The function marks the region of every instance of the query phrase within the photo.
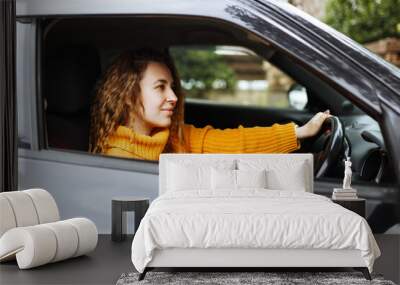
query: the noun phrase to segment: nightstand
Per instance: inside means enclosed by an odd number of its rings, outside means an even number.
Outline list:
[[[365,218],[366,200],[361,198],[356,198],[358,199],[347,199],[349,200],[340,199],[342,200],[332,199],[333,202],[338,204],[345,208],[354,212],[358,214],[362,217]]]
[[[126,212],[131,211],[135,211],[135,233],[139,226],[141,220],[144,216],[149,206],[149,198],[137,197],[131,197],[112,197],[112,241],[123,241],[126,237],[127,220],[126,219]]]

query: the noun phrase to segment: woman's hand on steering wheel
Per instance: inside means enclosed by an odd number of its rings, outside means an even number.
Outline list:
[[[315,115],[303,126],[296,128],[296,135],[298,139],[313,138],[314,143],[312,147],[314,155],[314,170],[315,178],[320,178],[326,173],[331,166],[335,164],[340,154],[340,152],[343,146],[344,136],[344,128],[338,117],[332,116],[328,109],[324,112],[320,112]]]
[[[320,131],[321,127],[326,119],[330,117],[332,117],[329,110],[324,111],[326,112],[319,112],[312,117],[305,125],[296,128],[296,135],[298,139],[302,139],[312,137],[316,135]]]

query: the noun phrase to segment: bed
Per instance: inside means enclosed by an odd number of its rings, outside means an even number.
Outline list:
[[[369,226],[364,218],[334,203],[330,199],[313,193],[313,154],[161,154],[159,165],[159,197],[152,202],[134,237],[132,245],[132,262],[140,274],[139,279],[143,279],[147,271],[160,267],[235,267],[239,268],[270,267],[352,267],[362,271],[366,278],[370,280],[374,261],[379,256],[380,252]]]

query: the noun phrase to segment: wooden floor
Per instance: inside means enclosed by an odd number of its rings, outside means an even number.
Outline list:
[[[127,239],[123,242],[111,242],[111,235],[99,235],[98,245],[94,251],[88,255],[62,261],[27,270],[19,270],[16,261],[0,264],[0,285],[17,284],[115,284],[122,273],[135,271],[130,257],[132,237]]]
[[[99,235],[99,241],[96,250],[86,256],[83,256],[27,270],[19,270],[16,261],[0,264],[0,285],[21,284],[115,284],[122,273],[135,271],[130,258],[131,248],[132,236],[128,237],[124,242],[112,242],[110,235]],[[399,284],[400,274],[400,236],[380,235],[376,235],[375,237],[382,252],[382,256],[376,260],[373,272],[383,274],[385,278],[393,281]],[[312,269],[305,271],[313,271]]]

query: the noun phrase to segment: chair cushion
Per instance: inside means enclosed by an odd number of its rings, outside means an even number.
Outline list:
[[[58,221],[60,217],[57,205],[50,193],[43,189],[31,189],[27,190],[21,191],[4,192],[0,193],[0,209],[2,220],[0,224],[0,237],[7,231],[12,228],[17,227],[33,226],[39,224]]]
[[[22,191],[15,191],[11,192],[4,192],[0,194],[9,201],[13,213],[13,217],[15,221],[17,227],[31,226],[39,223],[38,217],[36,211],[35,206],[30,196]]]
[[[55,236],[58,245],[56,252],[56,254],[50,262],[54,262],[66,259],[75,255],[76,251],[77,253],[79,239],[78,232],[74,229],[72,225],[66,221],[60,221],[58,222],[45,224],[42,226],[47,227],[51,230],[51,234]]]
[[[34,203],[36,212],[38,216],[39,224],[54,222],[60,219],[58,208],[56,203],[54,199],[50,193],[46,190],[37,188],[38,189],[28,189],[21,192],[28,194]]]
[[[16,222],[12,207],[8,199],[0,193],[0,215],[1,219],[0,228],[0,237],[8,230],[17,227]]]
[[[95,249],[98,239],[97,229],[94,223],[88,219],[84,218],[76,218],[68,220],[26,227],[18,227],[7,231],[0,239],[0,261],[10,260],[16,257],[18,265],[20,269],[28,269],[48,263],[55,262],[69,258],[79,256],[87,253]]]

